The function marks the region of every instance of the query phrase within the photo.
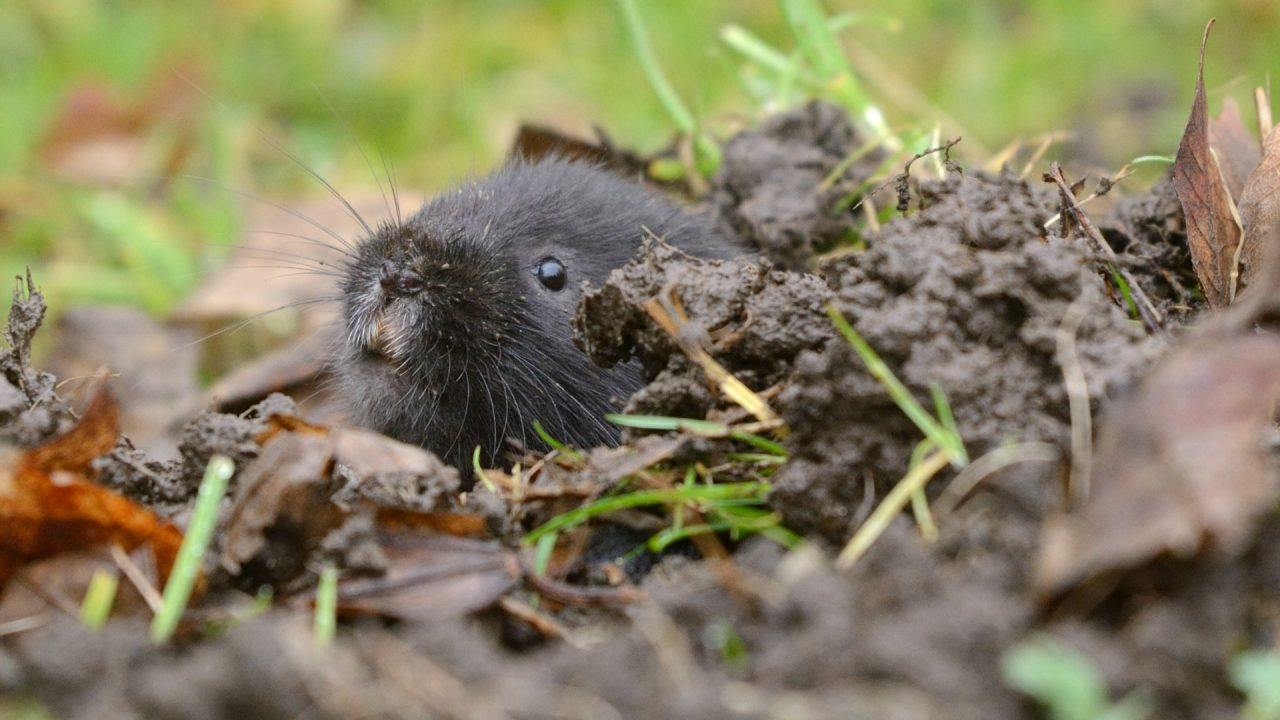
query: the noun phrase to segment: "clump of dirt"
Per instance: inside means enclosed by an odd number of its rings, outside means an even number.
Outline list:
[[[1110,214],[1098,223],[1104,236],[1164,315],[1175,324],[1185,324],[1197,312],[1205,307],[1204,297],[1196,292],[1198,284],[1187,243],[1186,226],[1181,206],[1169,178],[1165,177],[1148,192],[1119,198]]]
[[[887,224],[866,251],[824,263],[821,270],[833,289],[840,312],[927,408],[932,386],[944,391],[971,456],[977,457],[1006,442],[1040,440],[1065,446],[1070,427],[1069,404],[1058,357],[1059,331],[1073,303],[1083,316],[1075,338],[1076,355],[1088,381],[1090,406],[1095,413],[1145,369],[1160,349],[1108,294],[1106,282],[1093,267],[1094,254],[1082,239],[1042,238],[1043,222],[1055,212],[1051,193],[1010,175],[970,174],[920,184],[922,211]],[[840,541],[848,536],[867,481],[881,494],[907,471],[906,460],[922,437],[843,339],[830,341],[824,352],[805,352],[797,361],[797,382],[784,390],[779,402],[793,432],[790,461],[777,478],[776,504],[792,526]],[[1049,476],[1027,488],[1042,509],[1058,492]]]
[[[180,437],[177,460],[158,460],[136,448],[128,437],[122,437],[111,453],[95,461],[94,466],[100,483],[165,514],[174,514],[185,509],[194,498],[210,458],[217,453],[232,459],[236,466],[243,466],[258,456],[261,448],[253,438],[266,429],[266,420],[273,415],[296,415],[296,406],[291,398],[278,394],[273,394],[241,415],[235,415],[206,411],[191,419],[183,428]]]
[[[845,110],[828,102],[812,101],[797,109],[768,118],[756,129],[739,132],[724,145],[722,166],[714,179],[708,202],[731,231],[760,249],[763,254],[782,267],[794,270],[806,270],[814,254],[847,237],[854,227],[852,214],[838,208],[839,201],[857,192],[883,161],[883,153],[868,152],[853,163],[847,162],[864,141],[858,138]]]
[[[677,316],[689,319],[681,331],[692,343],[705,347],[724,366],[749,386],[764,389],[781,382],[790,372],[791,360],[802,350],[819,348],[834,333],[823,309],[831,293],[817,276],[776,269],[770,261],[708,261],[691,257],[664,243],[647,241],[636,259],[611,274],[603,287],[586,289],[574,320],[576,342],[596,363],[607,367],[636,358],[642,366],[648,384],[629,399],[625,412],[703,418],[716,401],[700,370],[679,347],[677,341],[653,319],[645,305],[665,300]]]
[[[1137,691],[1154,700],[1159,718],[1240,718],[1240,695],[1227,681],[1223,671],[1240,650],[1251,647],[1273,647],[1275,632],[1273,599],[1280,593],[1280,561],[1274,549],[1279,538],[1274,515],[1253,542],[1253,548],[1242,559],[1208,555],[1189,562],[1168,562],[1137,572],[1120,583],[1105,603],[1078,616],[1072,613],[1045,623],[1043,630],[1067,646],[1074,648],[1093,661],[1117,695]]]
[[[0,351],[0,443],[11,443],[20,447],[30,447],[67,429],[75,419],[71,409],[55,392],[56,378],[51,374],[37,370],[31,366],[31,347],[32,339],[44,317],[47,307],[28,273],[25,280],[25,294],[22,279],[18,278],[5,336],[8,348]]]

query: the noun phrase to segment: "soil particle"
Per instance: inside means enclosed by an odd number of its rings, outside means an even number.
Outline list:
[[[763,389],[782,381],[790,371],[791,361],[801,350],[819,347],[834,334],[823,309],[830,294],[824,282],[816,276],[778,270],[768,261],[707,261],[691,257],[664,243],[647,242],[636,259],[611,274],[603,287],[586,289],[574,320],[576,341],[596,363],[607,367],[637,357],[650,384],[629,399],[625,412],[702,418],[714,402],[700,370],[680,350],[675,340],[649,316],[644,306],[653,299],[678,298],[678,307],[690,320],[681,332],[708,349],[716,360],[750,387]]]
[[[769,118],[756,129],[741,132],[729,140],[723,148],[723,164],[714,179],[709,202],[732,232],[748,241],[782,268],[806,269],[813,255],[847,236],[854,229],[851,213],[836,210],[837,203],[855,191],[877,169],[883,155],[872,151],[837,174],[833,183],[826,180],[862,145],[842,107],[815,100],[796,109]]]
[[[188,652],[163,662],[154,656],[138,668],[132,686],[135,703],[147,718],[182,720],[217,720],[221,718],[247,717],[268,719],[306,717],[335,717],[313,706],[314,700],[306,688],[311,684],[323,689],[324,674],[319,670],[319,659],[333,663],[332,672],[359,677],[346,651],[323,656],[315,652],[300,618],[271,613],[261,618],[233,627],[220,642],[204,643]]]
[[[1157,355],[1163,343],[1150,339],[1107,294],[1105,280],[1091,268],[1092,254],[1083,239],[1040,239],[1042,223],[1055,209],[1049,194],[1012,176],[975,174],[921,183],[922,211],[886,225],[867,251],[830,261],[820,269],[835,291],[837,307],[925,407],[931,407],[930,388],[935,383],[945,392],[971,456],[976,458],[1008,441],[1039,440],[1065,445],[1070,426],[1067,396],[1056,354],[1058,329],[1072,302],[1080,302],[1085,315],[1075,340],[1095,414],[1104,400],[1126,389]],[[796,360],[797,381],[783,391],[779,404],[794,433],[791,460],[778,474],[774,503],[794,529],[817,532],[836,542],[846,540],[865,479],[882,492],[906,472],[906,461],[921,436],[841,338],[830,342],[824,353],[805,352]],[[1043,494],[1058,491],[1047,475],[1034,482]]]
[[[145,451],[135,448],[129,438],[120,438],[110,453],[93,461],[92,466],[97,473],[96,482],[156,509],[172,509],[185,508],[186,502],[193,497],[191,485],[178,480],[182,463],[172,460],[157,460]]]

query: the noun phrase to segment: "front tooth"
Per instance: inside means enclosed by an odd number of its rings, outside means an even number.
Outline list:
[[[389,335],[389,331],[384,314],[379,314],[374,323],[371,329],[370,337],[367,343],[369,350],[379,355],[387,356],[389,348],[387,342]]]

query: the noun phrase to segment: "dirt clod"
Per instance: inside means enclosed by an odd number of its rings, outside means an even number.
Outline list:
[[[69,407],[55,392],[55,376],[31,367],[31,342],[45,315],[46,304],[28,272],[25,283],[18,277],[5,334],[8,349],[0,350],[0,443],[11,443],[21,447],[31,447],[67,429],[73,423],[73,415]]]
[[[782,267],[797,270],[807,268],[813,255],[837,242],[854,228],[851,213],[837,207],[840,200],[853,193],[875,170],[883,156],[873,151],[847,167],[840,167],[861,145],[844,109],[816,100],[792,111],[775,115],[756,129],[738,133],[724,146],[722,167],[715,178],[710,203],[732,231],[760,249],[763,254]]]
[[[712,356],[749,387],[762,390],[781,381],[790,372],[790,362],[801,350],[818,348],[834,333],[822,309],[830,294],[824,282],[816,276],[776,269],[769,261],[706,261],[690,257],[663,243],[649,241],[635,260],[611,274],[603,288],[585,290],[574,324],[577,342],[595,362],[606,366],[637,358],[650,384],[631,397],[625,412],[696,417],[704,416],[715,401],[700,370],[679,349],[676,341],[648,315],[644,305],[654,299],[676,303],[689,322],[684,329],[709,350]]]
[[[1105,282],[1092,267],[1093,256],[1083,240],[1039,237],[1042,224],[1055,210],[1046,192],[1014,177],[977,174],[921,184],[923,211],[888,224],[866,252],[831,261],[821,268],[836,294],[835,305],[925,407],[933,407],[929,389],[935,384],[945,393],[971,456],[976,458],[1005,442],[1032,440],[1066,444],[1070,421],[1062,371],[1057,358],[1057,332],[1070,305],[1084,303],[1084,321],[1074,339],[1094,410],[1132,383],[1159,351],[1160,342],[1152,340],[1107,296]],[[777,504],[792,526],[819,532],[837,543],[846,539],[866,481],[883,492],[907,471],[906,460],[922,437],[845,342],[832,339],[824,353],[806,352],[797,361],[797,381],[782,393],[780,405],[795,434],[791,460],[777,477]],[[1047,476],[1029,496],[1042,505],[1055,496],[1056,486]]]

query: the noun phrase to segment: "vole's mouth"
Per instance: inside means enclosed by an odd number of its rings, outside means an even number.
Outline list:
[[[363,344],[364,355],[369,359],[390,364],[394,362],[393,352],[389,342],[392,334],[387,322],[385,314],[379,313],[372,326],[371,331]]]

